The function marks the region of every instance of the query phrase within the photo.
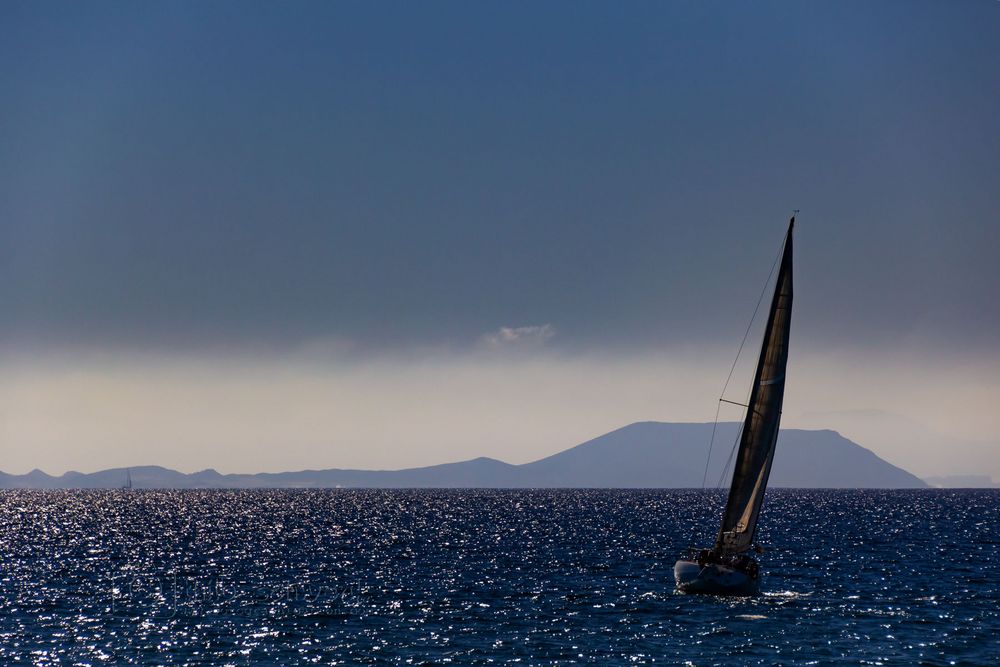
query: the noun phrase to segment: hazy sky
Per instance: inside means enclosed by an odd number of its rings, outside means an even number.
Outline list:
[[[608,3],[3,3],[0,7],[0,469],[61,471],[147,463],[237,471],[411,465],[482,455],[530,461],[635,419],[712,420],[722,382],[775,255],[791,209],[802,209],[796,232],[796,298],[785,424],[834,427],[917,474],[989,472],[1000,480],[1000,219],[1000,2]],[[948,457],[886,425],[900,422],[953,444]]]

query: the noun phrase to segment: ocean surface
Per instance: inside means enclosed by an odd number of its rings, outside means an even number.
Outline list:
[[[0,497],[0,664],[306,665],[311,664],[461,665],[542,664],[859,664],[1000,665],[1000,490],[818,491],[778,490],[768,493],[759,540],[764,546],[762,595],[748,598],[685,596],[673,591],[672,565],[684,547],[709,544],[720,515],[722,494],[687,491],[552,490],[536,491],[160,491],[2,491]]]

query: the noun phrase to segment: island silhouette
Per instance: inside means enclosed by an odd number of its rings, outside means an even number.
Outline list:
[[[21,475],[0,473],[0,488],[51,489],[82,488],[121,488],[128,473],[135,488],[561,488],[697,488],[729,485],[727,464],[740,424],[733,422],[718,423],[710,459],[708,455],[713,423],[668,423],[647,421],[634,423],[545,458],[525,464],[511,464],[485,457],[458,462],[397,470],[322,469],[275,473],[223,474],[211,469],[188,474],[157,466],[119,468],[90,473],[70,472],[55,477],[38,470]],[[924,481],[832,430],[781,429],[769,486],[792,488],[926,488]]]

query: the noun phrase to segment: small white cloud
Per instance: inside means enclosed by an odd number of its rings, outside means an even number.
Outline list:
[[[538,345],[543,344],[557,334],[555,328],[549,324],[515,327],[502,327],[496,331],[485,334],[480,338],[487,346],[496,348],[501,347],[531,345]]]

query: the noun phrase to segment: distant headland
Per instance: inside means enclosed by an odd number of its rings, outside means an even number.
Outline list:
[[[488,458],[399,470],[366,470],[332,469],[277,473],[221,474],[212,469],[188,474],[156,466],[110,469],[92,473],[69,472],[56,477],[37,470],[21,475],[0,473],[0,488],[45,489],[96,488],[121,488],[129,478],[134,488],[477,488],[701,488],[703,477],[710,489],[720,484],[739,426],[735,423],[719,423],[707,476],[704,471],[712,423],[681,423],[636,422],[551,456],[530,463],[515,465]],[[770,486],[800,488],[927,488],[923,480],[881,459],[872,452],[830,430],[783,429],[780,434]]]

